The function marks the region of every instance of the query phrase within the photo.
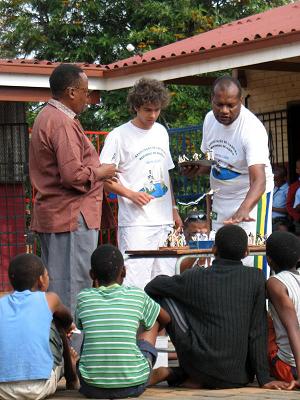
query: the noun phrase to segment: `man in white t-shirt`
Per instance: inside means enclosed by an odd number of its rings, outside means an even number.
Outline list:
[[[127,250],[134,250],[157,249],[163,245],[175,221],[176,226],[181,227],[182,223],[175,203],[169,174],[169,170],[174,167],[169,148],[169,137],[165,128],[156,122],[161,110],[167,106],[169,101],[168,92],[161,82],[143,78],[136,83],[129,93],[127,100],[131,110],[136,114],[132,120],[116,128],[108,135],[100,156],[101,163],[111,160],[119,169],[118,182],[107,182],[105,186],[106,190],[117,194],[119,210],[118,215],[118,243],[122,254]],[[146,259],[126,260],[127,275],[124,283],[142,288],[154,277],[159,274],[174,275],[175,259]]]
[[[248,234],[265,236],[271,233],[272,190],[274,185],[272,172],[269,159],[268,140],[267,132],[259,119],[242,105],[242,92],[240,84],[237,80],[229,76],[217,78],[213,86],[212,97],[212,110],[206,115],[203,126],[203,136],[201,149],[204,153],[212,149],[217,163],[210,168],[205,167],[185,169],[183,173],[190,177],[201,174],[210,173],[210,180],[211,188],[215,191],[212,208],[212,228],[217,231],[223,224],[239,224]],[[263,268],[262,259],[256,259],[258,267]]]

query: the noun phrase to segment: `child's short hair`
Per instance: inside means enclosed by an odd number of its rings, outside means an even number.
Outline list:
[[[120,270],[124,265],[124,260],[122,255],[118,248],[114,246],[109,244],[105,244],[98,247],[93,253],[91,257],[91,268],[94,274],[94,277],[103,283],[107,284],[116,281]]]
[[[43,264],[41,259],[37,256],[33,254],[20,254],[13,258],[10,262],[8,269],[8,274],[10,282],[14,290],[18,291],[31,290],[34,286],[40,276],[44,274],[45,270],[45,266]]]
[[[220,228],[217,232],[215,238],[215,244],[219,257],[231,260],[235,260],[239,261],[244,257],[247,250],[248,244],[248,238],[246,233],[240,226],[236,225],[227,225]]]
[[[142,78],[135,83],[132,89],[128,92],[127,102],[131,112],[135,113],[137,109],[146,104],[158,104],[161,109],[163,109],[167,107],[169,103],[169,93],[163,83],[154,79]]]
[[[184,219],[184,225],[186,226],[191,222],[207,222],[207,217],[205,213],[200,211],[190,211]]]
[[[283,232],[277,231],[272,233],[269,237],[266,242],[266,253],[269,258],[275,263],[279,271],[288,270],[295,267],[300,258],[300,241],[298,237],[293,234],[289,232]]]
[[[287,220],[281,219],[281,220],[279,219],[273,226],[272,228],[273,232],[277,231],[281,231],[293,232],[293,224]]]

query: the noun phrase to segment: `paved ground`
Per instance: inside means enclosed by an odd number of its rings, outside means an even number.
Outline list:
[[[163,399],[188,400],[193,400],[203,398],[205,399],[216,400],[224,399],[241,400],[300,400],[300,391],[281,391],[265,390],[258,388],[251,387],[247,388],[239,389],[213,390],[200,390],[172,389],[166,386],[157,386],[159,387],[148,388],[140,398],[142,400],[159,400]],[[51,399],[61,400],[70,399],[80,399],[85,398],[77,392],[64,390],[60,387],[55,396],[51,397]]]

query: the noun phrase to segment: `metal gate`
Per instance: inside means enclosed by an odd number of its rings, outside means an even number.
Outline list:
[[[28,173],[28,144],[29,138],[27,124],[17,123],[0,124],[0,291],[10,290],[6,271],[11,257],[26,250],[25,236],[30,221],[31,195]],[[175,167],[171,172],[171,177],[176,200],[186,202],[195,199],[208,190],[209,184],[209,177],[200,177],[190,180],[179,175],[177,162],[179,155],[186,154],[189,158],[195,153],[200,151],[202,136],[202,125],[169,129],[170,148]],[[269,136],[270,156],[272,164],[287,163],[288,159],[287,126],[287,110],[280,110],[256,115],[265,126]],[[104,139],[107,132],[86,132],[99,153],[103,143]],[[101,231],[100,238],[100,243],[109,242],[116,243],[116,230]],[[116,198],[112,195],[111,202],[116,217],[117,211]],[[198,208],[205,209],[205,202],[199,204]]]
[[[192,179],[188,179],[179,174],[178,169],[178,156],[184,154],[190,158],[195,152],[199,154],[202,140],[202,125],[196,125],[183,128],[173,128],[168,130],[170,141],[170,150],[175,166],[175,167],[171,172],[171,177],[173,185],[174,194],[177,201],[187,202],[196,199],[201,194],[205,193],[209,186],[209,181],[208,177],[199,177]],[[199,208],[205,209],[205,199],[204,202],[198,205]]]
[[[9,289],[7,270],[10,259],[14,256],[26,250],[25,238],[27,213],[26,190],[26,182],[28,182],[28,129],[27,124],[19,123],[6,123],[0,125],[0,291],[5,291]]]
[[[276,111],[268,112],[257,114],[257,116],[261,121],[264,125],[267,131],[269,138],[269,146],[271,165],[283,164],[287,164],[288,160],[288,148],[287,125],[287,110],[280,110]]]

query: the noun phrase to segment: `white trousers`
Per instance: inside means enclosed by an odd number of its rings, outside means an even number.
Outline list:
[[[172,225],[161,225],[157,226],[143,226],[121,227],[118,228],[118,238],[119,248],[124,256],[126,250],[155,250],[164,245],[168,235],[172,229]],[[135,286],[143,289],[149,281],[158,275],[166,275],[171,276],[175,274],[175,268],[176,258],[150,258],[125,259],[126,273],[126,277],[124,281],[124,285],[129,286]]]
[[[272,232],[272,198],[273,194],[272,191],[263,194],[257,205],[253,209],[250,213],[250,216],[256,220],[249,222],[244,222],[237,224],[244,229],[248,236],[251,232],[256,238],[256,234],[260,234],[262,237],[266,236],[268,237]],[[242,201],[238,199],[227,199],[225,200],[216,196],[213,202],[213,211],[216,213],[217,219],[212,221],[212,228],[216,231],[223,226],[223,221],[231,217],[237,210]],[[248,256],[243,261],[244,265],[253,266],[263,270],[266,278],[268,278],[270,274],[270,270],[265,256]]]
[[[63,375],[63,371],[61,366],[57,366],[54,370],[51,371],[51,377],[47,380],[18,381],[16,382],[4,382],[0,383],[0,400],[39,400],[44,399],[49,396],[55,393],[60,379]]]

